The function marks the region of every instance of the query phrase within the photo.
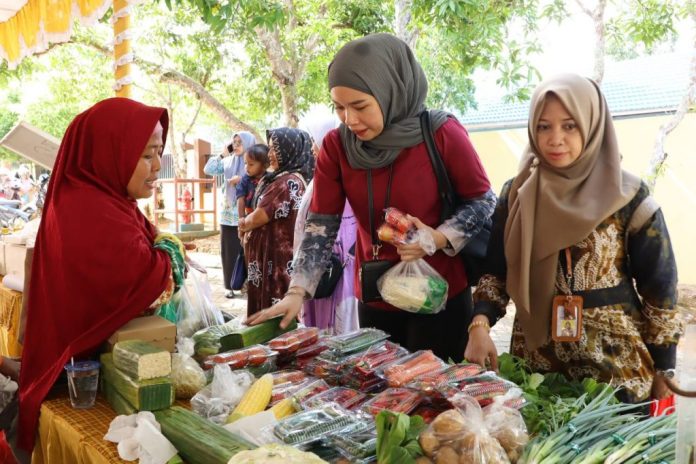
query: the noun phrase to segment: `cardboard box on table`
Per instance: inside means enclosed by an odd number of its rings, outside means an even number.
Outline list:
[[[137,339],[149,342],[170,352],[174,352],[176,336],[176,325],[159,316],[145,316],[133,319],[115,332],[107,341],[107,347],[108,351],[112,350],[114,345],[119,341]]]
[[[7,243],[3,243],[4,259],[4,270],[3,275],[15,275],[23,277],[25,273],[25,268],[27,257],[28,248],[22,244]]]

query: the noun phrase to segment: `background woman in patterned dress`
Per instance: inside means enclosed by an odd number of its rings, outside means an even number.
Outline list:
[[[308,134],[302,130],[291,128],[280,128],[267,131],[270,161],[272,172],[267,173],[258,184],[254,199],[255,209],[251,214],[240,220],[239,229],[246,234],[245,254],[247,259],[248,277],[248,298],[247,315],[251,315],[281,300],[288,288],[292,272],[293,244],[294,227],[301,200],[307,184],[312,179],[314,161],[311,150],[311,140]]]
[[[611,117],[604,96],[595,82],[574,74],[565,74],[541,83],[532,98],[528,126],[529,142],[518,175],[503,187],[495,213],[488,258],[489,273],[481,278],[474,296],[474,321],[466,354],[466,359],[482,364],[489,362],[495,367],[497,353],[488,330],[503,314],[511,297],[517,308],[511,351],[524,358],[533,370],[541,372],[559,372],[577,381],[588,376],[622,388],[619,397],[625,401],[642,401],[650,396],[660,399],[670,394],[659,371],[668,376],[675,365],[677,343],[682,330],[679,314],[675,309],[677,277],[675,260],[663,215],[639,178],[621,169],[621,159]],[[553,297],[570,293],[583,297],[580,341],[556,341],[551,338]]]

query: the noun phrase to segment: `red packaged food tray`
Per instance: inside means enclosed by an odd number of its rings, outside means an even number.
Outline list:
[[[439,371],[447,365],[429,350],[421,350],[387,365],[376,374],[386,379],[390,387],[401,387],[424,375]]]
[[[233,369],[237,369],[247,367],[259,366],[271,359],[277,356],[276,352],[265,346],[261,345],[253,345],[243,349],[225,352],[209,356],[203,361],[204,368],[211,368],[216,364],[227,364]]]
[[[421,402],[422,396],[419,392],[410,389],[402,388],[388,388],[364,404],[360,409],[373,415],[377,415],[380,411],[386,409],[391,411],[409,414]]]
[[[438,371],[422,375],[408,385],[409,387],[423,391],[430,392],[440,387],[450,384],[454,384],[476,376],[484,372],[483,368],[477,364],[469,363],[463,363],[444,367]]]
[[[316,343],[319,337],[319,329],[315,327],[305,327],[296,329],[281,335],[269,341],[267,346],[283,355],[296,352],[301,348]]]
[[[407,355],[408,351],[399,345],[388,341],[385,341],[368,349],[367,351],[351,356],[344,362],[344,368],[353,370],[357,375],[365,377],[374,375],[375,371],[381,366],[397,360]]]
[[[307,376],[305,372],[298,370],[283,370],[272,373],[273,377],[273,381],[274,385],[277,385],[289,382],[295,383],[299,383],[305,380]]]

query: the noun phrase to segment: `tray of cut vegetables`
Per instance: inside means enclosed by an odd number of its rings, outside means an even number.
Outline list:
[[[302,327],[283,334],[269,341],[268,346],[273,350],[284,356],[297,352],[301,348],[309,346],[317,342],[319,337],[319,329],[315,327]]]
[[[368,458],[376,454],[377,434],[375,427],[361,432],[332,435],[327,441],[336,448],[347,459],[352,463],[356,460]]]
[[[347,409],[352,409],[359,406],[367,397],[367,395],[354,389],[346,387],[334,387],[323,392],[319,393],[304,400],[301,404],[304,409],[313,409],[327,403],[336,403]]]
[[[367,402],[362,405],[361,410],[376,416],[380,411],[385,410],[407,414],[417,407],[423,398],[422,394],[417,391],[405,388],[388,388]]]
[[[477,376],[486,370],[479,365],[471,363],[459,363],[461,364],[449,365],[444,367],[439,370],[429,373],[423,375],[418,377],[407,385],[408,387],[426,392],[431,392],[435,393],[438,388],[451,384],[456,384],[462,381]]]
[[[258,344],[246,348],[230,351],[220,353],[209,356],[203,361],[203,369],[211,369],[216,364],[227,364],[233,369],[237,369],[255,366],[260,366],[275,359],[278,353],[263,345]]]
[[[506,395],[505,405],[515,408],[521,407],[524,403],[516,400],[522,398],[522,390],[514,383],[499,377],[493,372],[485,372],[480,375],[464,379],[458,382],[439,387],[439,390],[444,397],[448,399],[459,393],[463,393],[475,399],[483,407],[492,403],[494,398],[501,395]]]
[[[280,370],[272,373],[273,379],[273,384],[278,385],[286,383],[298,383],[304,381],[307,377],[306,373],[299,370],[288,369],[284,370]]]
[[[329,389],[329,385],[323,380],[308,376],[305,379],[298,382],[293,382],[289,381],[273,385],[271,396],[270,405],[274,405],[282,400],[298,395],[298,399],[305,399]]]
[[[357,414],[349,411],[334,403],[328,403],[318,408],[297,413],[281,420],[274,426],[274,435],[285,443],[295,445],[305,445],[325,438],[330,434],[337,433],[348,428],[352,431],[367,430],[371,425],[369,421]]]
[[[400,387],[405,386],[411,382],[425,375],[431,375],[442,370],[446,365],[441,359],[434,355],[431,350],[420,350],[391,363],[378,370],[377,375],[385,379],[390,387]]]

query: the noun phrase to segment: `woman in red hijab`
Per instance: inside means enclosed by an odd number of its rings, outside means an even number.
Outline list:
[[[28,297],[27,320],[20,380],[19,447],[30,451],[34,443],[40,405],[70,358],[91,353],[117,329],[173,292],[172,263],[169,253],[154,247],[158,232],[137,208],[136,199],[152,196],[168,126],[168,116],[165,109],[147,106],[125,98],[111,98],[98,103],[75,118],[64,135],[53,172],[35,248]],[[175,261],[175,273],[180,264]]]

